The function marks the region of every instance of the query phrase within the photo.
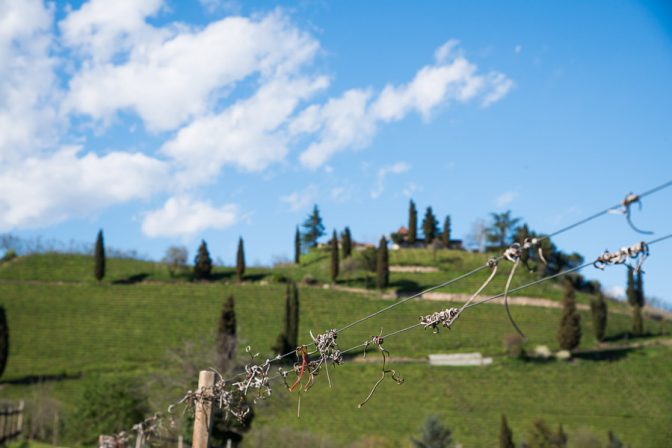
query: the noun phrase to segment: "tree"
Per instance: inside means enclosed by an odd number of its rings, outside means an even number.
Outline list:
[[[349,227],[345,227],[342,236],[342,245],[343,257],[344,259],[350,257],[352,252],[352,238],[351,233]]]
[[[220,372],[225,376],[232,368],[232,361],[234,361],[237,342],[236,331],[236,318],[234,297],[230,295],[225,302],[222,309],[219,322],[216,343],[216,347],[218,356]]]
[[[544,420],[540,419],[534,422],[533,429],[530,435],[530,439],[529,448],[563,448],[567,446],[567,437],[561,425],[559,427],[556,433],[553,432]]]
[[[633,307],[633,321],[632,328],[633,334],[638,335],[642,335],[644,332],[644,324],[643,320],[642,309],[638,304]]]
[[[441,239],[443,243],[444,243],[446,248],[450,248],[451,234],[451,218],[449,214],[445,217],[443,229],[441,235]]]
[[[284,311],[281,332],[278,336],[275,344],[272,348],[276,354],[281,355],[290,352],[295,349],[298,345],[299,313],[299,303],[298,288],[294,282],[289,282],[287,285]]]
[[[415,204],[413,200],[410,200],[409,209],[409,215],[408,238],[408,243],[412,245],[417,241],[417,212]]]
[[[146,396],[143,391],[142,384],[136,379],[128,376],[108,375],[95,375],[84,380],[81,394],[76,403],[74,411],[75,418],[69,420],[68,431],[73,439],[77,440],[81,445],[93,446],[100,434],[116,433],[131,427],[139,421],[143,420],[146,413],[149,409]]]
[[[377,271],[377,286],[379,289],[383,289],[389,286],[389,264],[387,242],[386,238],[383,235],[380,240],[378,249],[377,254],[377,261],[376,265]]]
[[[501,213],[491,213],[491,217],[492,221],[490,227],[488,227],[487,238],[488,241],[495,244],[499,248],[505,248],[511,241],[511,236],[514,229],[520,220],[520,218],[512,218],[510,209],[508,211]]]
[[[466,238],[467,245],[473,249],[479,252],[483,252],[485,248],[485,242],[488,234],[487,227],[483,219],[478,219],[471,224],[470,231]]]
[[[304,229],[302,237],[303,241],[307,246],[312,248],[317,246],[319,238],[325,235],[324,224],[323,226],[321,215],[320,217],[318,206],[314,205],[313,211],[307,218],[302,225]]]
[[[437,416],[432,415],[428,417],[422,430],[421,436],[419,440],[414,438],[411,439],[412,443],[415,448],[444,448],[451,447],[453,443],[451,430],[443,424]]]
[[[333,234],[331,241],[331,278],[333,283],[336,283],[339,273],[339,250],[338,239],[336,231],[334,229]]]
[[[575,298],[574,288],[570,281],[565,281],[565,292],[563,300],[563,307],[561,319],[557,334],[557,341],[561,349],[570,351],[579,346],[581,336],[581,326],[580,324],[581,318],[577,311]]]
[[[220,373],[227,375],[234,367],[236,346],[237,346],[235,305],[233,296],[229,296],[223,306],[219,323],[216,344]],[[213,424],[211,434],[211,446],[225,446],[228,440],[231,440],[233,446],[237,446],[241,442],[243,438],[242,434],[246,432],[250,429],[254,415],[253,410],[244,397],[240,397],[242,406],[250,406],[250,413],[241,421],[226,415],[226,411],[222,410],[217,407],[213,407]]]
[[[612,431],[608,431],[608,439],[609,443],[606,448],[624,448],[624,446],[620,440]]]
[[[97,280],[100,281],[104,278],[105,274],[105,266],[106,262],[103,232],[101,228],[98,233],[96,242],[94,255],[95,263],[94,275]]]
[[[164,256],[163,261],[166,265],[169,271],[171,277],[173,277],[179,272],[184,270],[186,266],[188,258],[188,251],[186,247],[182,246],[170,246],[166,251]]]
[[[644,331],[644,323],[642,313],[642,309],[645,304],[645,298],[643,288],[643,278],[642,271],[635,272],[634,268],[628,266],[626,295],[629,303],[633,309],[633,333],[640,336]]]
[[[637,296],[635,282],[634,273],[634,269],[628,266],[627,269],[627,274],[626,295],[629,305],[633,306],[637,305],[637,301],[638,297]]]
[[[203,239],[197,252],[194,262],[194,278],[198,280],[210,278],[213,265],[208,251],[207,244]]]
[[[298,226],[296,228],[294,244],[294,263],[298,265],[299,263],[300,265],[301,247],[301,237]]]
[[[242,237],[239,237],[239,241],[238,245],[236,261],[236,274],[238,282],[242,282],[246,267],[245,262],[245,258],[243,241]]]
[[[511,429],[508,425],[507,419],[506,419],[505,415],[502,415],[500,429],[500,433],[499,444],[500,448],[515,448],[515,445],[513,441],[513,434]]]
[[[423,220],[422,225],[424,236],[426,246],[427,245],[431,244],[437,236],[438,232],[437,224],[438,225],[435,215],[433,213],[431,206],[426,209],[425,216]]]
[[[605,335],[607,323],[608,313],[607,303],[603,294],[599,292],[596,298],[592,299],[590,305],[594,332],[595,336],[598,341],[603,341]]]
[[[7,364],[9,352],[9,330],[7,322],[6,315],[4,307],[0,306],[0,378],[1,378]]]

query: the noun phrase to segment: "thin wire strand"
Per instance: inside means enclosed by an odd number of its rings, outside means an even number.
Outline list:
[[[596,213],[575,223],[571,224],[543,237],[540,237],[539,240],[549,239],[549,238],[553,237],[584,224],[606,214],[608,214],[610,211],[623,205],[622,203],[618,203],[618,204]],[[672,180],[664,183],[644,192],[645,193],[637,194],[640,199],[672,186]]]
[[[455,278],[431,287],[407,297],[384,308],[337,329],[337,333],[340,333],[377,316],[413,299],[421,296],[425,294],[448,286],[473,275],[487,268],[487,263]],[[608,213],[615,208],[620,207],[622,203],[617,204],[560,229],[544,236],[538,237],[538,241],[546,240],[580,226]],[[637,195],[641,198],[654,194],[668,187],[672,186],[672,180]],[[271,359],[270,362],[278,361],[296,353],[296,348],[294,350]],[[246,374],[242,372],[226,380],[226,382]],[[494,258],[495,263],[501,261],[504,257],[501,255]],[[309,347],[316,345],[312,342],[304,346]],[[664,237],[653,241],[661,241],[668,237]],[[476,304],[471,304],[463,308],[474,306]],[[509,292],[514,292],[518,289],[515,289]]]
[[[431,287],[403,299],[375,312],[346,325],[336,331],[339,333],[387,311],[404,303],[408,302],[408,301],[421,296],[427,293],[450,285],[461,280],[477,273],[487,268],[487,265],[483,265],[467,273],[461,275],[448,281],[442,283]]]

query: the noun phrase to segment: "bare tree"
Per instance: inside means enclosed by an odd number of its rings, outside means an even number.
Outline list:
[[[478,219],[472,223],[470,231],[466,238],[467,242],[467,246],[480,252],[484,251],[487,232],[487,227],[483,219]]]
[[[167,266],[170,273],[171,277],[182,271],[186,269],[187,262],[188,258],[188,251],[186,247],[182,246],[171,246],[167,249],[162,261]]]

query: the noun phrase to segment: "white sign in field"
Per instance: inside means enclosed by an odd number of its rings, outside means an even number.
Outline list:
[[[454,354],[429,354],[429,364],[435,366],[482,366],[491,364],[493,360],[491,357],[484,357],[479,353],[458,353]]]

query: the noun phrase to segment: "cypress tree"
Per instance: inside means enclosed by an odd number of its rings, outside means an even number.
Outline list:
[[[8,359],[9,351],[9,330],[7,322],[6,315],[4,307],[0,306],[0,377],[1,377],[6,367]]]
[[[239,237],[239,242],[237,251],[236,264],[236,274],[238,282],[242,282],[246,267],[245,262],[245,258],[243,241],[242,237]]]
[[[509,426],[505,415],[502,415],[501,421],[500,430],[499,444],[500,448],[515,448],[515,445],[513,441],[513,434],[511,429]]]
[[[643,334],[644,330],[644,326],[642,312],[642,308],[638,304],[633,307],[633,322],[632,326],[633,334],[638,335]]]
[[[389,286],[389,264],[387,242],[386,238],[383,235],[380,240],[378,249],[377,254],[377,286],[379,289],[383,289]]]
[[[105,274],[105,266],[106,262],[103,232],[101,228],[98,233],[96,242],[94,255],[95,261],[95,266],[94,273],[96,280],[100,281],[104,278]]]
[[[570,351],[579,346],[581,336],[581,327],[580,322],[581,318],[577,311],[576,306],[574,290],[573,286],[570,281],[565,281],[565,292],[563,300],[563,307],[561,319],[557,334],[557,341],[561,349]]]
[[[592,299],[590,305],[594,332],[595,336],[598,341],[603,341],[605,336],[608,314],[608,310],[606,301],[601,291],[596,298]]]
[[[236,318],[234,297],[230,295],[223,305],[220,317],[217,336],[216,345],[219,361],[219,366],[221,374],[226,374],[232,367],[231,363],[235,356],[237,340],[236,335]]]
[[[208,251],[207,244],[203,239],[197,251],[195,259],[194,270],[194,278],[198,280],[205,279],[209,279],[211,274],[212,268],[212,259],[211,259]]]
[[[643,308],[645,305],[645,297],[643,287],[643,273],[640,269],[636,274],[636,279],[635,283],[636,289],[636,295],[635,293],[636,301],[638,306]]]
[[[643,276],[641,271],[635,273],[635,271],[632,267],[628,267],[627,278],[627,284],[626,295],[629,303],[633,309],[633,323],[632,325],[633,333],[640,336],[644,331],[644,323],[642,313],[642,309],[645,304],[645,298],[643,290]]]
[[[438,232],[437,229],[437,222],[436,218],[433,213],[431,205],[430,207],[427,207],[424,219],[422,224],[425,241],[426,246],[427,245],[431,244],[436,237]]]
[[[294,263],[298,265],[299,263],[300,265],[301,247],[301,237],[298,226],[296,228],[294,246],[295,251],[294,252]]]
[[[343,257],[344,259],[350,257],[352,252],[352,240],[351,233],[349,227],[345,227],[344,231],[342,235],[342,245]]]
[[[318,206],[315,204],[312,212],[307,218],[302,225],[304,229],[302,240],[307,246],[312,248],[317,246],[319,238],[325,235],[324,227],[321,216],[320,217]]]
[[[413,200],[410,200],[409,209],[409,215],[408,238],[408,243],[412,245],[417,241],[417,212],[415,204]]]
[[[334,229],[333,234],[331,241],[331,279],[333,283],[336,283],[339,273],[339,251],[337,234]]]
[[[287,287],[287,294],[290,305],[289,308],[289,324],[287,330],[287,340],[290,350],[298,347],[299,327],[299,315],[300,311],[299,304],[299,293],[298,288],[295,282],[290,282]]]
[[[637,303],[637,296],[634,275],[634,269],[629,266],[627,268],[627,276],[626,295],[628,302],[631,306],[635,306]]]
[[[289,282],[287,286],[281,333],[278,336],[275,344],[272,348],[276,354],[281,355],[289,352],[298,346],[299,310],[299,303],[298,290],[294,282]]]
[[[441,236],[442,242],[445,244],[446,248],[450,248],[451,232],[451,219],[450,215],[447,215],[444,221],[444,224]]]

